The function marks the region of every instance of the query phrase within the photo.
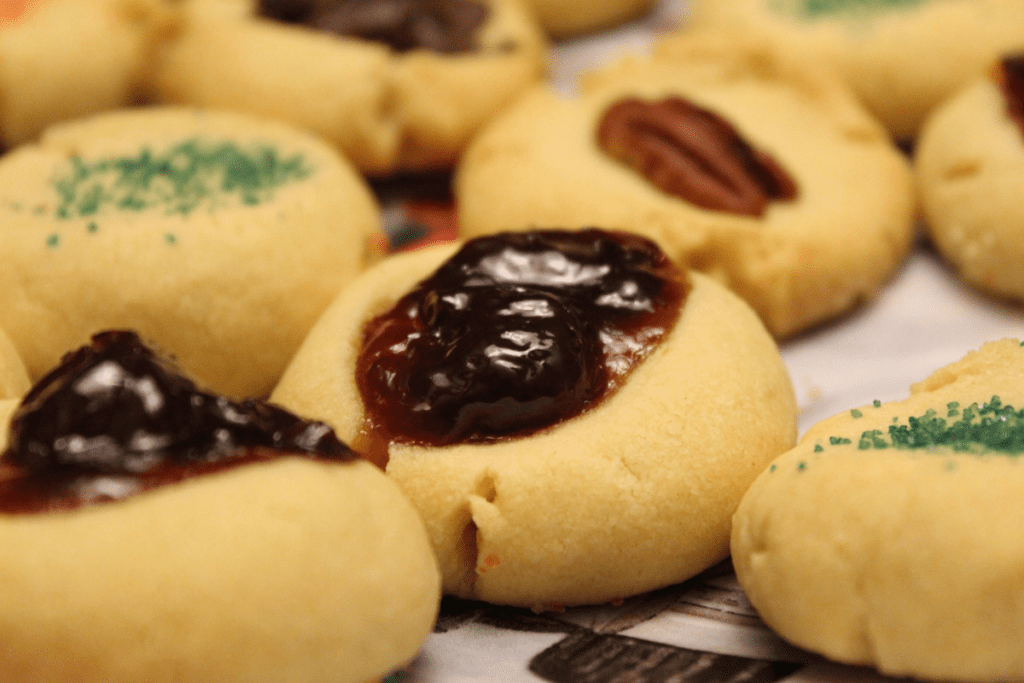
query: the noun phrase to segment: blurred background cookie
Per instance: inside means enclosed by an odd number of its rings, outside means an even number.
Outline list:
[[[709,28],[758,36],[806,61],[835,68],[896,139],[912,139],[929,111],[966,81],[981,74],[998,55],[1024,44],[1024,0],[691,0],[690,28]]]
[[[171,9],[159,0],[39,0],[30,4],[17,20],[0,25],[0,145],[9,148],[33,139],[45,128],[53,123],[139,102],[157,43],[168,35],[174,25]]]
[[[833,318],[874,295],[902,261],[912,242],[915,207],[909,164],[882,129],[838,79],[790,62],[773,47],[719,36],[688,36],[663,41],[651,59],[627,59],[586,76],[579,96],[568,100],[538,87],[483,131],[461,160],[455,183],[461,234],[472,236],[533,226],[599,225],[636,232],[655,240],[675,260],[719,279],[751,304],[773,334],[783,338]]]
[[[515,0],[390,0],[384,3],[361,1],[340,4],[235,0],[191,0],[185,4],[186,27],[164,52],[154,80],[153,95],[162,102],[222,107],[286,120],[311,130],[332,142],[365,173],[380,175],[399,170],[449,168],[477,129],[546,71],[546,42],[532,15]]]
[[[991,75],[977,78],[941,105],[926,122],[915,150],[915,171],[926,227],[934,245],[967,281],[987,291],[1024,299],[1024,210],[1020,200],[1024,179],[1024,56],[1015,53],[995,65]]]
[[[791,385],[776,346],[748,305],[702,274],[682,274],[647,240],[630,234],[590,230],[511,233],[469,241],[459,252],[451,245],[395,256],[378,264],[342,293],[313,329],[271,397],[296,413],[323,420],[382,465],[422,513],[442,568],[444,592],[457,596],[539,609],[606,602],[681,581],[726,558],[732,511],[754,476],[775,456],[795,442],[796,412]]]
[[[886,674],[922,680],[986,681],[1019,679],[1024,661],[1024,611],[1019,601],[1006,598],[1017,591],[1024,566],[1024,550],[1016,512],[1024,485],[1024,397],[1020,380],[1024,372],[1024,349],[1017,339],[987,344],[911,387],[909,398],[888,403],[876,402],[841,413],[812,427],[793,450],[779,457],[757,480],[745,496],[734,519],[732,554],[738,579],[763,620],[789,642],[842,662],[875,666]]]
[[[49,370],[66,351],[79,345],[98,329],[125,327],[135,329],[173,355],[206,386],[230,395],[254,395],[269,391],[314,320],[342,286],[362,269],[370,256],[370,243],[379,230],[379,208],[362,179],[332,147],[308,134],[285,125],[232,114],[173,108],[153,108],[108,113],[50,128],[37,144],[23,146],[0,159],[0,213],[5,227],[0,238],[6,264],[0,275],[0,300],[5,326],[33,378]]]
[[[656,4],[656,0],[607,0],[600,2],[589,0],[525,0],[536,14],[541,25],[548,34],[557,38],[567,38],[616,26],[649,10]]]

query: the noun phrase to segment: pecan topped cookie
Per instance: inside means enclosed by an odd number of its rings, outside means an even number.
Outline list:
[[[913,235],[914,203],[908,163],[883,130],[837,78],[792,61],[766,45],[706,34],[659,41],[654,57],[627,59],[584,76],[579,97],[563,98],[546,89],[535,89],[484,131],[463,157],[456,180],[460,228],[467,237],[537,225],[599,225],[636,232],[653,239],[674,259],[715,276],[747,299],[777,337],[785,337],[832,319],[874,295],[906,255]]]

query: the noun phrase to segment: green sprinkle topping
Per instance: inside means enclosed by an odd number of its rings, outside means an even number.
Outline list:
[[[777,465],[773,463],[774,464],[771,464],[769,468],[769,472],[775,472],[777,469]]]
[[[60,238],[58,234],[50,234],[46,239],[46,245],[49,247],[54,248],[59,245]]]
[[[94,222],[89,222],[86,227],[87,232],[92,233],[96,233],[98,230],[98,225]]]
[[[799,471],[805,471],[807,468],[807,463],[804,461],[800,461],[797,465],[798,472]]]
[[[772,9],[777,13],[787,14],[801,19],[812,20],[838,15],[860,15],[900,10],[912,9],[930,1],[928,0],[776,0],[772,4]]]
[[[820,444],[816,444],[814,448],[815,453],[816,452],[823,452],[824,450],[823,446]]]
[[[103,210],[128,212],[157,211],[167,215],[186,215],[201,207],[212,209],[236,203],[252,207],[273,198],[273,189],[309,176],[313,171],[301,154],[286,158],[271,146],[260,146],[244,149],[230,141],[215,144],[190,138],[161,153],[155,152],[148,147],[141,149],[137,155],[86,161],[77,155],[71,158],[65,171],[51,182],[59,198],[56,215],[60,220],[95,216]]]
[[[878,408],[882,406],[881,401],[877,399],[876,398],[873,402],[873,406],[876,408]]]
[[[858,443],[858,448],[862,450],[875,449],[883,449],[888,447],[888,443],[882,438],[883,431],[877,430],[868,430],[863,432]]]
[[[1013,455],[1024,455],[1024,410],[1015,410],[1012,406],[1003,404],[999,396],[994,396],[986,403],[975,403],[960,410],[960,404],[955,402],[947,404],[947,416],[943,419],[935,409],[928,409],[923,415],[910,417],[902,424],[897,416],[886,432],[877,429],[861,432],[857,447],[862,450],[878,450],[887,448],[925,450],[941,447],[960,452],[984,453],[991,452]],[[850,444],[850,439],[833,436],[828,439],[831,446]]]
[[[863,414],[860,410],[856,409],[852,409],[850,412],[851,416],[855,419],[860,418],[864,415]]]
[[[177,243],[177,238],[175,234],[171,233],[165,233],[165,240],[168,244],[173,245]]]

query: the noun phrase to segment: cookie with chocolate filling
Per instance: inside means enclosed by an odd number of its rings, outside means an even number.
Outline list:
[[[772,333],[782,338],[832,319],[875,295],[907,254],[912,240],[915,206],[908,162],[887,136],[838,80],[790,61],[767,46],[708,35],[660,42],[653,58],[630,58],[585,76],[579,97],[565,98],[540,87],[516,103],[476,139],[461,161],[455,182],[461,232],[469,237],[527,226],[597,224],[636,232],[654,239],[672,257],[725,283],[753,306]]]
[[[341,294],[311,332],[271,397],[295,412],[323,420],[386,469],[422,514],[442,567],[444,592],[462,597],[535,608],[606,602],[681,581],[726,558],[731,514],[752,478],[796,439],[796,411],[792,389],[776,345],[747,304],[708,277],[680,272],[653,243],[637,235],[593,230],[508,233],[394,256],[374,266]]]
[[[769,40],[776,48],[790,52],[795,58],[832,67],[847,81],[868,108],[897,139],[913,139],[930,111],[965,83],[982,74],[1001,53],[1024,46],[1024,2],[1012,0],[692,0],[686,30],[707,28]]]
[[[364,180],[330,145],[296,128],[235,114],[178,108],[150,108],[107,113],[50,128],[37,144],[21,146],[0,160],[0,246],[6,263],[0,271],[0,308],[5,311],[4,325],[34,380],[54,365],[66,351],[79,345],[100,329],[129,326],[161,345],[206,386],[231,395],[262,395],[270,390],[311,325],[342,286],[364,268],[380,228],[380,211]]]
[[[18,19],[0,24],[0,146],[7,149],[31,140],[51,124],[106,110],[130,105],[138,101],[157,45],[173,27],[173,12],[162,0],[39,0],[30,4]]]
[[[977,79],[939,107],[926,122],[915,152],[915,172],[927,231],[938,250],[971,284],[995,294],[1024,299],[1024,210],[1021,206],[1019,189],[1024,183],[1024,55],[1016,54],[1004,58],[987,77]]]
[[[1018,340],[1003,340],[985,345],[913,386],[907,399],[861,406],[811,426],[797,447],[781,456],[761,474],[744,498],[733,521],[732,557],[739,581],[763,621],[792,643],[842,662],[875,666],[884,673],[915,680],[970,681],[1018,681],[1024,674],[1024,606],[1017,598],[1024,569],[1024,540],[1020,532],[1019,506],[1024,484],[1024,349]]]
[[[324,424],[305,421],[276,406],[253,400],[237,402],[201,389],[129,332],[107,331],[69,355],[31,390],[13,416],[7,448],[0,457],[0,576],[5,587],[0,598],[0,680],[105,683],[169,680],[211,683],[301,681],[360,683],[383,676],[412,658],[431,628],[439,602],[438,571],[420,518],[392,482],[350,450]]]
[[[478,128],[544,72],[546,49],[543,36],[533,17],[515,0],[346,0],[187,0],[185,28],[165,52],[154,81],[155,96],[165,102],[224,107],[286,120],[314,131],[339,147],[363,172],[379,175],[398,170],[420,170],[450,167]]]

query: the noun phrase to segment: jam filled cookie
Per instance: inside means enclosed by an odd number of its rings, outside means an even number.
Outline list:
[[[271,404],[250,400],[237,402],[203,391],[128,332],[104,332],[68,357],[30,391],[11,422],[9,443],[0,460],[0,680],[126,683],[141,681],[240,682],[317,681],[359,683],[383,676],[412,657],[429,631],[438,607],[439,583],[436,565],[420,519],[392,482],[371,465],[362,461],[323,424],[307,422]]]
[[[956,267],[967,281],[993,293],[1024,299],[1024,209],[1020,202],[1020,189],[1024,181],[1024,55],[1017,54],[1003,59],[989,78],[979,78],[937,109],[925,124],[915,152],[915,171],[926,226],[933,242],[946,259]]]
[[[54,365],[64,352],[81,344],[95,331],[115,327],[134,328],[166,349],[206,386],[231,395],[256,395],[268,392],[314,321],[341,287],[362,269],[380,222],[378,206],[362,178],[326,143],[287,126],[224,113],[155,108],[108,113],[51,128],[37,144],[20,147],[0,160],[0,212],[4,225],[0,241],[6,264],[0,273],[0,308],[5,311],[5,326],[34,379]]]
[[[738,579],[764,621],[790,642],[843,662],[876,666],[886,674],[949,681],[1021,680],[1024,675],[1024,607],[1017,598],[1024,569],[1024,549],[1018,512],[1024,484],[1024,390],[1024,347],[1013,339],[988,344],[912,387],[909,399],[869,405],[832,417],[809,429],[798,446],[776,460],[746,493],[734,519],[732,553]]]
[[[545,31],[556,38],[566,38],[581,34],[614,27],[647,11],[655,4],[655,0],[606,0],[602,2],[594,2],[590,0],[527,0],[527,4],[532,7]]]
[[[134,103],[139,99],[156,44],[171,27],[171,12],[158,0],[39,0],[32,3],[20,18],[0,27],[0,145],[9,148],[33,139],[50,124]]]
[[[624,61],[587,76],[580,96],[569,100],[539,87],[507,111],[476,139],[461,162],[456,179],[460,229],[466,237],[536,225],[601,225],[637,232],[655,240],[672,258],[721,280],[749,302],[776,336],[788,336],[834,317],[875,294],[907,254],[913,235],[914,199],[908,162],[840,82],[792,64],[766,46],[707,36],[663,41],[655,58]]]
[[[543,73],[546,49],[540,28],[517,0],[404,0],[339,2],[305,0],[189,0],[186,27],[166,51],[155,80],[156,97],[168,102],[225,107],[290,121],[314,131],[337,145],[362,171],[377,175],[399,170],[418,170],[450,167],[478,128]]]
[[[893,136],[899,139],[912,139],[930,110],[970,79],[981,74],[1002,52],[1024,46],[1024,1],[1009,0],[692,0],[688,28],[709,28],[750,35],[769,40],[780,49],[790,51],[795,57],[835,68],[853,88],[870,111],[880,119]]]
[[[307,338],[272,397],[296,412],[323,419],[385,468],[422,514],[441,564],[444,592],[462,597],[538,608],[609,601],[681,581],[726,557],[731,514],[750,481],[778,454],[795,443],[795,406],[791,385],[775,344],[746,303],[701,274],[683,275],[650,241],[634,235],[588,230],[509,233],[397,256],[381,262],[341,294]]]

